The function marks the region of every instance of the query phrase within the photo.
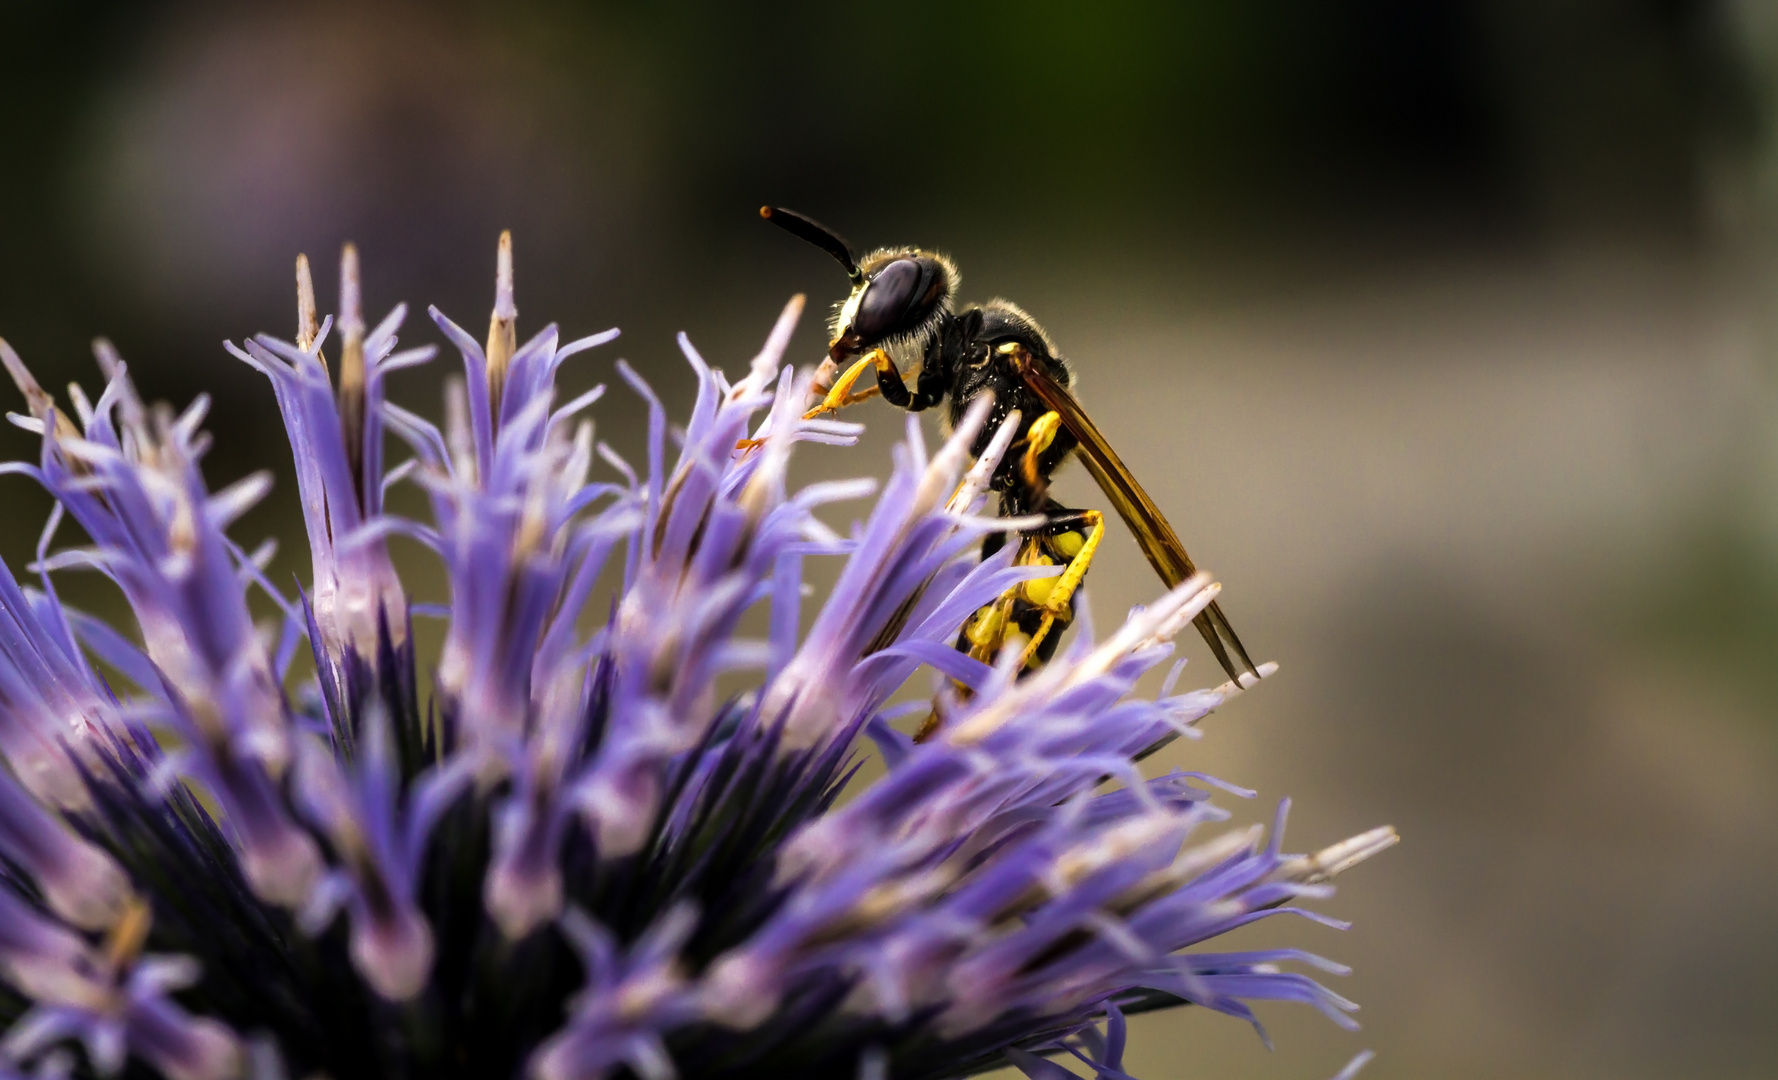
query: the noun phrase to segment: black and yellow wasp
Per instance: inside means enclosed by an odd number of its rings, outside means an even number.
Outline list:
[[[960,273],[946,255],[911,247],[882,248],[859,259],[838,235],[807,217],[778,208],[763,207],[763,218],[829,253],[845,268],[853,288],[833,318],[828,361],[823,364],[824,399],[808,413],[811,418],[879,395],[898,408],[919,412],[948,400],[953,424],[982,391],[994,393],[993,411],[972,452],[980,456],[1005,417],[1017,409],[1022,429],[991,478],[1004,517],[1042,517],[1042,526],[1021,532],[1016,565],[1064,565],[1061,575],[1026,582],[977,612],[961,630],[957,647],[989,663],[1009,644],[1021,647],[1020,665],[1031,669],[1049,660],[1074,612],[1073,600],[1105,531],[1102,512],[1064,507],[1048,495],[1051,474],[1071,452],[1078,456],[1122,517],[1161,579],[1170,589],[1194,575],[1196,569],[1173,529],[1071,392],[1072,372],[1041,327],[1025,311],[1005,300],[954,307]],[[1194,622],[1229,677],[1244,686],[1260,675],[1217,603],[1212,602]],[[984,558],[1006,543],[1006,534],[993,534],[984,543]],[[875,369],[875,387],[855,389],[864,372]]]

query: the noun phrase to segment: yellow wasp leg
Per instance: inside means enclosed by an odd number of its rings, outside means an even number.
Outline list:
[[[1005,593],[993,602],[979,609],[963,627],[962,635],[971,644],[967,655],[990,665],[995,656],[1008,641],[1017,639],[1018,632],[1011,622],[1014,601],[1019,594],[1017,587]],[[934,708],[914,735],[914,742],[922,743],[931,738],[941,727],[945,719],[940,700],[934,700]],[[966,700],[969,695],[969,689],[960,683],[953,682],[956,693]]]
[[[1019,664],[1022,669],[1031,663],[1036,655],[1038,649],[1053,628],[1057,617],[1052,613],[1046,612],[1041,618],[1037,630],[1021,653]]]
[[[1084,578],[1105,531],[1104,518],[1102,512],[1089,510],[1082,513],[1090,524],[1086,538],[1080,542],[1078,533],[1065,533],[1053,538],[1052,543],[1071,560],[1063,573],[1057,578],[1028,581],[1022,587],[1026,599],[1043,610],[1038,629],[1024,648],[1020,660],[1021,668],[1029,664],[1058,619],[1068,612],[1072,597]],[[1076,542],[1080,545],[1072,551],[1068,551]]]
[[[857,361],[841,375],[818,406],[806,412],[801,419],[810,420],[853,404],[868,400],[880,394],[880,387],[873,386],[861,392],[853,393],[852,388],[867,368],[873,366],[880,371],[892,366],[892,362],[883,350],[876,349]],[[763,439],[740,439],[735,446],[738,451],[749,451],[763,444]]]
[[[834,384],[820,405],[804,414],[803,419],[809,420],[874,397],[880,393],[880,389],[874,386],[862,392],[853,393],[852,388],[868,367],[883,371],[893,365],[885,350],[875,349],[849,367]]]
[[[1028,429],[1026,439],[1027,446],[1022,463],[1022,469],[1027,485],[1034,490],[1041,491],[1046,485],[1038,469],[1038,461],[1041,454],[1050,447],[1061,425],[1061,416],[1052,410],[1038,417]]]
[[[1012,621],[1013,605],[1018,593],[1016,588],[1004,594],[992,604],[979,610],[965,626],[963,633],[971,645],[968,655],[975,659],[991,664],[995,656],[1011,637],[1017,636],[1018,630]]]
[[[923,743],[929,740],[942,727],[945,718],[942,713],[938,700],[934,700],[933,709],[913,737],[914,743]]]
[[[1013,645],[1020,648],[1019,668],[1030,667],[1039,648],[1068,608],[1088,569],[1105,531],[1103,513],[1084,510],[1081,515],[1089,527],[1086,535],[1071,531],[1048,537],[1044,544],[1033,544],[1020,556],[1019,565],[1050,565],[1049,549],[1070,561],[1060,576],[1031,580],[1008,590],[992,603],[979,609],[962,628],[962,637],[969,642],[968,656],[991,665],[1003,650]],[[1015,604],[1021,599],[1043,610],[1036,633],[1026,641],[1014,620]],[[913,738],[915,742],[926,742],[941,728],[945,718],[936,704]],[[959,685],[958,692],[967,698],[967,691]]]

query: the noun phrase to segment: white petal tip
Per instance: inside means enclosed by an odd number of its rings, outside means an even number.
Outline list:
[[[349,335],[362,332],[363,328],[359,258],[357,250],[353,243],[347,242],[342,246],[340,269],[340,308],[339,321],[342,333]]]
[[[516,318],[512,242],[511,230],[503,230],[499,238],[497,254],[496,299],[494,313],[497,318],[508,320]]]
[[[1312,880],[1324,880],[1335,876],[1398,844],[1401,838],[1393,826],[1382,826],[1323,849],[1311,858],[1318,873],[1312,875]]]
[[[1232,689],[1250,689],[1258,684],[1261,680],[1274,674],[1278,669],[1278,664],[1274,662],[1267,662],[1258,666],[1256,671],[1242,673],[1231,683],[1225,685]]]

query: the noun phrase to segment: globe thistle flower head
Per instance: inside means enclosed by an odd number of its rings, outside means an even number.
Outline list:
[[[266,577],[270,546],[245,551],[227,530],[270,486],[262,473],[212,493],[202,476],[204,400],[179,413],[143,402],[115,349],[98,344],[103,392],[58,403],[0,341],[29,413],[12,420],[41,439],[37,461],[4,466],[55,497],[27,587],[0,566],[0,1076],[334,1077],[955,1077],[1009,1064],[1047,1080],[1071,1057],[1098,1076],[1122,1079],[1127,1014],[1190,1005],[1254,1021],[1253,1001],[1301,1001],[1349,1027],[1353,1005],[1297,969],[1344,970],[1298,950],[1216,951],[1214,938],[1277,913],[1304,914],[1333,876],[1395,842],[1386,827],[1307,856],[1282,850],[1283,805],[1271,830],[1231,826],[1213,794],[1252,794],[1195,772],[1146,776],[1137,763],[1243,690],[1234,684],[1177,693],[1178,661],[1155,698],[1136,691],[1219,588],[1203,575],[1181,584],[1096,641],[1086,615],[1054,662],[1022,678],[1014,653],[991,667],[951,646],[970,613],[1049,568],[1014,566],[1011,546],[979,558],[982,538],[1021,525],[988,513],[988,479],[1018,430],[1015,417],[972,462],[986,400],[931,452],[912,421],[881,492],[849,531],[824,520],[876,490],[868,481],[791,485],[788,464],[798,444],[851,444],[856,425],[802,416],[811,381],[782,360],[803,301],[790,302],[761,350],[733,382],[679,338],[698,396],[682,427],[623,360],[613,370],[647,417],[644,459],[633,466],[596,437],[589,411],[605,389],[558,401],[560,366],[615,339],[615,331],[564,341],[553,324],[520,341],[510,238],[502,236],[489,334],[480,340],[433,308],[430,319],[462,359],[440,425],[387,400],[387,379],[435,357],[433,347],[398,349],[406,308],[367,324],[354,249],[344,251],[337,316],[320,318],[307,260],[299,259],[296,339],[259,335],[226,348],[268,379],[290,440],[310,557],[308,579],[287,593]],[[99,571],[123,594],[135,626],[116,629],[61,602],[54,580],[69,570]],[[448,603],[414,605],[388,549],[400,537],[443,564]],[[409,623],[416,614],[446,618],[441,654],[422,664]],[[838,561],[837,583],[809,605],[803,575],[810,560]],[[423,521],[392,513],[385,493],[404,481],[424,493]],[[914,709],[937,716],[936,734],[918,743],[896,723]],[[857,771],[868,739],[887,769],[867,785]],[[56,549],[65,516],[91,543]],[[248,595],[267,597],[278,618],[256,625]],[[930,676],[934,692],[896,703]]]

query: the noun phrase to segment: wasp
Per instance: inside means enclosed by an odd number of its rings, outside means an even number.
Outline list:
[[[1074,372],[1039,324],[1017,305],[1002,299],[957,307],[959,271],[944,254],[913,247],[883,247],[859,259],[840,236],[806,216],[768,205],[759,211],[764,219],[827,252],[846,270],[852,289],[832,318],[830,347],[817,381],[823,398],[807,413],[807,419],[879,396],[898,408],[919,412],[948,402],[950,422],[957,424],[980,393],[993,393],[993,410],[971,450],[979,458],[999,427],[1016,409],[1021,429],[990,479],[1003,517],[1042,520],[1040,525],[1018,531],[1017,565],[1063,567],[1058,575],[1024,582],[975,614],[959,633],[957,648],[990,664],[1007,647],[1019,647],[1021,670],[1031,670],[1049,661],[1074,613],[1074,599],[1106,530],[1102,511],[1065,507],[1049,495],[1050,476],[1071,455],[1078,457],[1134,535],[1159,577],[1171,589],[1196,573],[1195,566],[1169,523],[1072,392]],[[1212,601],[1194,622],[1228,677],[1244,687],[1261,676],[1217,603]],[[983,542],[984,559],[1008,543],[1007,533],[994,533]],[[860,388],[859,382],[874,370],[874,385]]]

